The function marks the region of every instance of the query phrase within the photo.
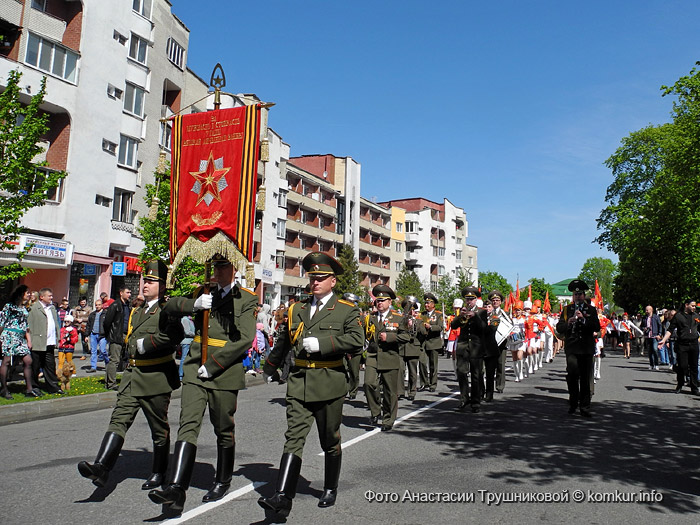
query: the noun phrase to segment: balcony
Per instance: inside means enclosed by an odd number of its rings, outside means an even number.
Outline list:
[[[66,27],[66,21],[44,12],[37,9],[27,9],[25,21],[24,25],[32,31],[35,27],[41,36],[47,37],[57,42],[62,42]]]
[[[286,230],[303,234],[307,236],[333,242],[342,242],[342,236],[334,232],[327,231],[314,226],[307,225],[295,220],[286,220]]]
[[[384,277],[390,277],[390,268],[384,268],[368,264],[363,263],[359,263],[360,272],[367,274],[378,275]]]
[[[306,209],[319,212],[327,216],[336,217],[338,211],[333,207],[320,201],[320,195],[318,200],[309,196],[307,196],[291,191],[287,192],[287,201],[298,205]],[[316,193],[311,195],[317,195]]]
[[[417,252],[413,251],[413,252],[406,251],[404,255],[405,261],[408,262],[412,261],[416,261],[418,260],[418,256]]]
[[[388,258],[391,258],[391,252],[390,248],[386,248],[378,246],[361,241],[360,244],[360,248],[361,250]]]
[[[132,235],[134,231],[134,225],[130,223],[113,220],[111,222],[111,231],[109,237],[110,244],[128,247],[131,243]]]
[[[418,243],[419,241],[419,233],[417,232],[413,232],[409,233],[405,233],[405,241],[407,244],[412,243]]]
[[[368,230],[372,232],[379,232],[388,236],[390,233],[390,229],[382,225],[379,225],[362,218],[360,218],[360,227]]]

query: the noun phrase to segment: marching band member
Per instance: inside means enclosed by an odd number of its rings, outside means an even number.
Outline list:
[[[523,313],[523,309],[524,305],[523,301],[517,300],[514,305],[514,314],[512,320],[514,324],[514,328],[508,338],[507,347],[511,352],[515,377],[515,381],[520,383],[524,378],[524,353],[527,347],[525,339],[525,323],[526,319]]]

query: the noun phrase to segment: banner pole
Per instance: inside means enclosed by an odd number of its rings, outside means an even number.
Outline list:
[[[203,319],[201,333],[201,364],[204,365],[207,360],[208,346],[208,332],[210,309],[206,309],[203,313]],[[211,265],[210,260],[205,263],[205,275],[204,294],[210,294]]]

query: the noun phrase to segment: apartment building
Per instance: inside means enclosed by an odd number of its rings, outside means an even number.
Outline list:
[[[358,259],[361,276],[361,285],[367,287],[370,291],[376,284],[395,284],[391,279],[392,247],[391,211],[385,207],[361,197],[360,202],[360,240],[358,252]]]
[[[425,289],[436,290],[439,280],[444,276],[449,276],[454,283],[460,270],[464,271],[474,283],[478,283],[477,247],[466,243],[468,236],[468,224],[464,210],[456,206],[446,199],[441,204],[422,198],[412,198],[388,201],[380,204],[392,210],[391,214],[392,222],[391,231],[394,238],[395,252],[404,251],[403,263],[398,257],[394,259],[394,272],[399,267],[399,263],[405,264],[408,269],[416,272]],[[404,235],[404,245],[400,245],[399,235],[402,231]],[[393,210],[398,207],[402,212]]]
[[[20,240],[20,246],[35,245],[22,263],[37,270],[23,280],[33,289],[50,286],[57,297],[70,295],[73,302],[80,295],[93,296],[102,291],[112,293],[123,282],[138,290],[140,278],[136,258],[143,246],[135,230],[139,215],[146,212],[144,185],[151,182],[161,148],[170,148],[170,128],[159,121],[206,94],[206,85],[185,67],[189,30],[171,12],[168,0],[131,0],[115,2],[92,0],[0,0],[0,31],[5,40],[0,53],[0,85],[11,69],[19,69],[25,100],[38,91],[42,77],[47,77],[47,94],[42,109],[50,115],[50,127],[45,144],[48,169],[65,170],[68,175],[48,198],[44,206],[30,210],[23,220],[26,232]],[[14,260],[12,253],[1,253],[0,262]],[[182,92],[187,84],[191,90],[191,97]],[[113,273],[113,262],[124,262]]]

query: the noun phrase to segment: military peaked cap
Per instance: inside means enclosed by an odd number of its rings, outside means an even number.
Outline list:
[[[481,295],[477,287],[473,286],[468,286],[464,288],[463,288],[461,292],[462,297],[466,299],[474,299],[481,296]]]
[[[494,297],[498,297],[502,300],[500,301],[504,301],[504,296],[501,292],[497,290],[493,290],[488,294],[488,298],[489,300],[493,300]]]
[[[339,275],[344,272],[342,265],[333,257],[321,252],[312,252],[305,256],[302,262],[302,265],[307,274],[316,275],[329,275],[327,274]]]
[[[162,261],[158,260],[148,261],[143,270],[143,279],[146,281],[155,281],[166,282],[168,271],[167,265]]]
[[[583,281],[578,279],[571,281],[568,286],[569,291],[574,292],[585,292],[585,291],[590,289],[588,285]]]
[[[394,292],[390,287],[386,285],[381,284],[375,286],[372,291],[372,295],[376,298],[389,298],[393,300],[397,298]]]

